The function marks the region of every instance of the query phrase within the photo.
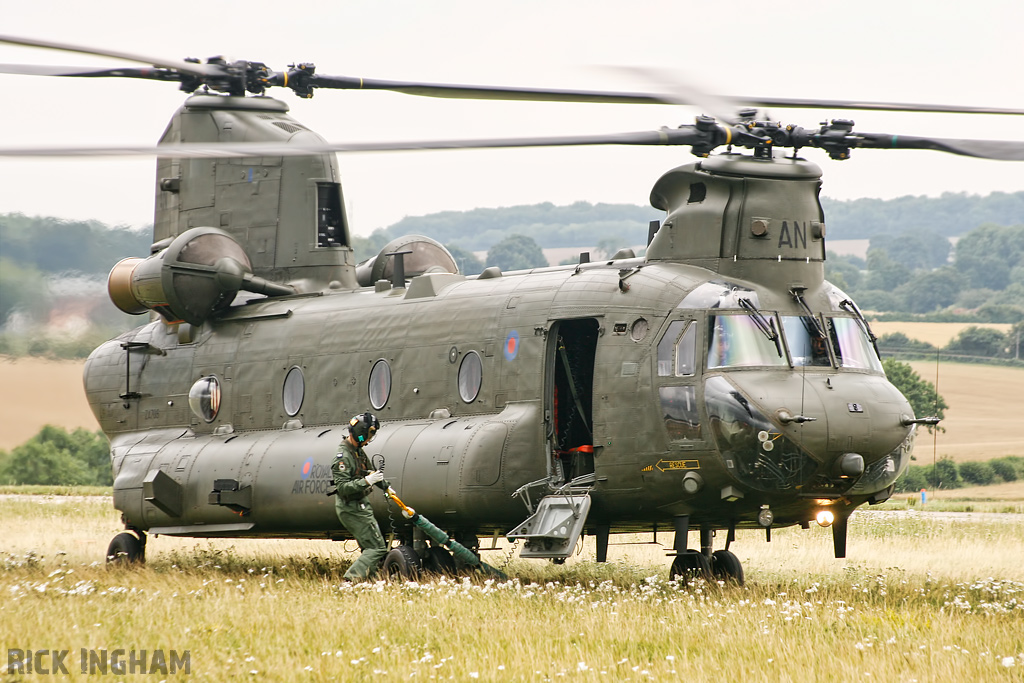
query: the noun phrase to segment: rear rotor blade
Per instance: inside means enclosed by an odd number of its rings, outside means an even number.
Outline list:
[[[160,68],[142,68],[134,67],[110,69],[101,69],[93,67],[42,65],[0,64],[0,73],[27,75],[56,76],[65,77],[109,77],[132,78],[159,80],[181,80],[180,76],[174,71]]]
[[[47,49],[115,58],[148,65],[176,70],[197,76],[224,76],[224,70],[218,66],[198,64],[189,62],[150,57],[136,54],[57,42],[11,36],[0,34],[0,43]],[[67,75],[65,74],[44,74],[48,75]]]
[[[926,149],[993,160],[1024,161],[1024,141],[966,140],[855,133],[840,137],[806,132],[797,128],[796,138],[789,143],[748,134],[743,126],[688,126],[678,128],[615,134],[512,138],[466,139],[419,141],[335,143],[313,140],[307,142],[299,140],[275,142],[181,144],[177,145],[42,147],[0,148],[0,157],[126,157],[149,156],[173,158],[226,158],[272,156],[301,156],[318,154],[428,150],[441,150],[608,145],[660,146],[691,145],[695,154],[704,155],[717,147],[730,144],[746,147],[757,147],[767,143],[780,147],[817,147],[828,150],[838,145],[847,151],[852,148],[903,149]],[[834,158],[847,158],[845,154]]]
[[[698,107],[705,114],[732,125],[738,122],[736,114],[743,105],[742,100],[710,93],[705,89],[697,86],[681,75],[668,70],[649,67],[612,67],[612,70],[644,79],[663,93],[663,101],[672,103]]]

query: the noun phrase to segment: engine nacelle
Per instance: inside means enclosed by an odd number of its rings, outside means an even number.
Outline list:
[[[108,293],[113,303],[121,310],[130,314],[139,314],[149,310],[155,311],[169,322],[186,322],[199,326],[217,312],[227,307],[240,290],[275,296],[294,294],[294,289],[253,277],[250,261],[240,244],[229,234],[216,228],[200,227],[188,230],[173,240],[167,248],[145,259],[127,258],[115,264],[108,277]]]
[[[397,252],[405,252],[404,267],[404,274],[407,279],[429,272],[439,272],[458,273],[458,267],[449,251],[440,243],[428,237],[417,235],[407,235],[391,241],[375,256],[361,263],[356,266],[356,275],[359,285],[365,287],[373,286],[380,279],[391,279],[394,271],[394,258],[387,257]]]

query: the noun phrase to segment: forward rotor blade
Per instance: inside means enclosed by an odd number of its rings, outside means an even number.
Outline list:
[[[692,87],[666,82],[665,78],[647,69],[624,69],[628,72],[637,72],[666,85],[663,92],[621,92],[549,89],[426,83],[372,79],[318,74],[310,76],[309,85],[313,88],[360,90],[383,90],[418,96],[445,98],[564,102],[686,105],[698,107],[719,120],[730,123],[735,122],[735,110],[742,107],[824,109],[1009,115],[1024,115],[1024,109],[972,106],[906,103],[893,103],[845,100],[827,100],[724,96],[709,94]]]
[[[1012,141],[930,138],[881,134],[873,134],[857,133],[856,135],[864,139],[858,146],[862,148],[895,149],[928,149],[960,155],[994,160],[1015,161],[1024,161],[1024,142]]]
[[[902,103],[873,102],[849,100],[829,100],[786,98],[731,98],[752,106],[771,108],[826,109],[936,113],[992,114],[997,115],[1024,115],[1024,109],[950,105]]]
[[[150,57],[136,54],[57,42],[11,36],[0,34],[0,43],[16,45],[115,58],[148,65],[176,70],[197,76],[224,76],[224,70],[218,66],[198,64],[189,62]],[[66,74],[44,74],[48,75],[68,75]]]
[[[637,92],[633,93],[574,90],[540,89],[510,87],[423,83],[359,78],[316,74],[310,77],[310,86],[316,88],[390,91],[413,95],[445,98],[567,102],[658,104],[676,104],[671,98],[658,94]]]
[[[127,157],[150,156],[173,158],[225,158],[271,156],[302,156],[327,153],[348,153],[425,150],[442,150],[599,145],[683,145],[694,143],[700,135],[691,128],[662,130],[618,134],[495,139],[346,143],[309,142],[194,144],[142,146],[108,146],[0,148],[0,157]]]
[[[838,100],[725,96],[710,92],[692,83],[691,78],[681,73],[665,69],[646,67],[609,67],[614,71],[645,79],[661,93],[661,101],[701,107],[705,113],[714,116],[720,121],[736,123],[735,112],[742,107],[881,111],[935,113],[1024,115],[1024,109],[954,105],[878,102],[855,100]]]

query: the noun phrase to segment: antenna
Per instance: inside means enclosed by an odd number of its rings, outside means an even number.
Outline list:
[[[939,384],[939,365],[940,351],[937,347],[936,352],[936,366],[934,388],[934,393],[933,414],[938,416],[938,407],[937,407],[939,396],[938,390]],[[933,440],[933,473],[936,483],[936,489],[941,483],[938,478],[937,461],[937,442],[938,426],[936,425],[932,428]]]

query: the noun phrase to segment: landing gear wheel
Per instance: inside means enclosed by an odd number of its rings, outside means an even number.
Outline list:
[[[423,561],[423,567],[424,571],[435,574],[440,575],[454,576],[457,572],[455,560],[451,553],[443,547],[437,546],[430,546]]]
[[[735,554],[727,550],[718,550],[713,553],[711,564],[712,573],[715,579],[740,586],[744,586],[744,575],[742,566]]]
[[[383,575],[388,579],[416,580],[421,572],[421,564],[418,556],[411,546],[405,545],[393,548],[385,556],[382,566]]]
[[[672,564],[669,577],[672,581],[679,577],[685,585],[690,585],[699,578],[708,581],[713,580],[711,566],[708,560],[701,552],[694,550],[687,550],[677,555]]]
[[[106,563],[111,564],[118,564],[125,565],[145,562],[145,542],[146,538],[143,532],[129,530],[118,534],[112,540],[108,546],[106,554]]]

